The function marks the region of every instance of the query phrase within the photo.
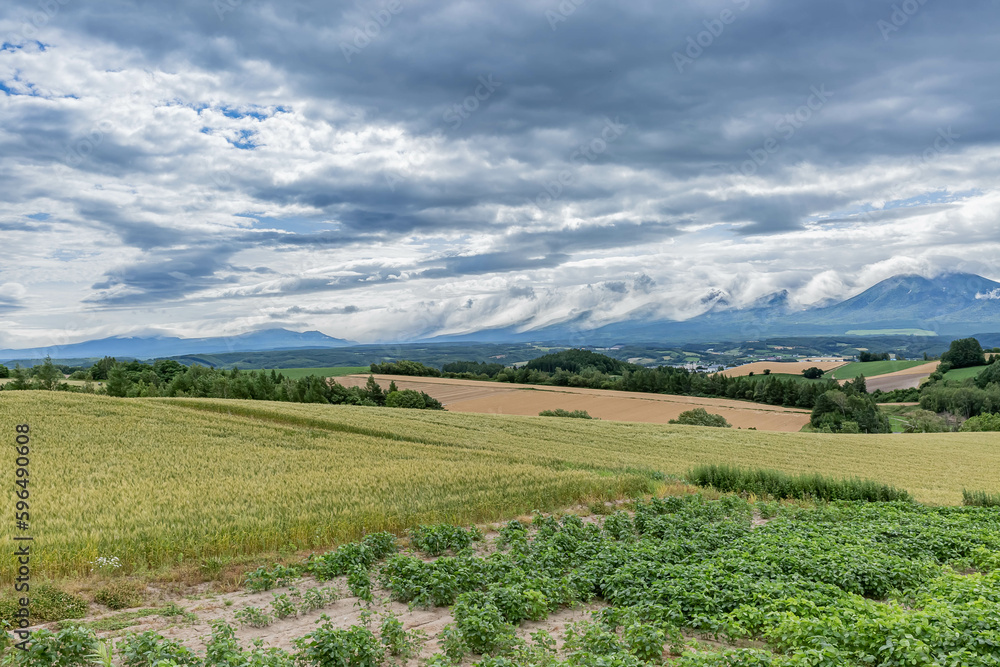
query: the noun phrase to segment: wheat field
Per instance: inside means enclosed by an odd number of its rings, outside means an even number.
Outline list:
[[[255,554],[287,547],[320,549],[377,530],[401,531],[422,521],[484,522],[601,498],[606,499],[656,491],[656,473],[683,474],[692,464],[717,462],[874,479],[907,489],[921,502],[960,504],[962,487],[1000,492],[1000,434],[952,434],[864,436],[775,433],[533,417],[496,416],[338,406],[190,399],[125,399],[35,391],[0,393],[0,420],[10,444],[3,469],[8,508],[14,506],[14,424],[31,425],[31,533],[35,539],[34,574],[77,576],[86,574],[96,556],[119,557],[128,570],[154,569],[217,555]],[[13,561],[4,558],[0,578],[10,581]],[[3,523],[7,535],[15,529],[11,518]]]

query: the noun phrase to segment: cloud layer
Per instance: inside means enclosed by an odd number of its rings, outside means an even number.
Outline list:
[[[843,298],[893,274],[970,270],[998,279],[999,100],[994,91],[1000,21],[993,2],[797,3],[790,0],[688,0],[675,3],[599,0],[485,3],[409,0],[280,3],[251,0],[89,3],[51,0],[0,10],[0,229],[6,252],[0,271],[0,346],[59,344],[97,335],[157,330],[179,335],[220,335],[269,326],[310,329],[361,341],[399,340],[509,326],[532,328],[565,321],[593,327],[632,316],[688,318],[722,295],[737,305],[785,288],[799,305]]]

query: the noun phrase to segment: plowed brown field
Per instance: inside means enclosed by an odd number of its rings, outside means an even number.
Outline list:
[[[376,379],[384,389],[394,380],[399,389],[422,391],[442,402],[450,412],[458,412],[533,416],[546,409],[585,410],[594,417],[606,420],[665,424],[684,411],[700,407],[723,416],[736,428],[754,428],[767,431],[797,432],[809,422],[810,411],[722,399],[715,399],[580,388],[539,386],[440,378],[419,378],[404,376],[376,375]],[[335,379],[344,386],[364,386],[368,375],[354,375]]]
[[[762,375],[764,371],[769,369],[774,374],[799,374],[808,369],[814,367],[827,371],[843,366],[847,363],[841,360],[833,361],[829,360],[821,361],[816,361],[788,362],[756,362],[728,369],[721,372],[722,375],[733,377],[747,376],[752,372],[756,375]]]
[[[926,364],[883,375],[866,378],[866,386],[869,392],[879,389],[886,392],[898,389],[918,388],[921,382],[935,371],[939,363],[938,361],[933,361]]]

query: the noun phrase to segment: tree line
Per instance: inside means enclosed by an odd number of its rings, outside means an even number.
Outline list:
[[[121,362],[107,356],[85,371],[71,375],[71,379],[83,380],[83,385],[68,384],[61,370],[49,359],[29,371],[19,367],[10,371],[11,380],[1,388],[5,391],[32,390],[53,390],[103,394],[115,397],[139,398],[146,397],[176,397],[260,400],[285,402],[397,407],[425,409],[444,409],[440,402],[423,392],[397,389],[393,381],[386,391],[370,376],[365,387],[346,387],[330,379],[314,375],[301,378],[289,378],[274,370],[215,369],[198,365],[184,366],[173,360],[163,360],[150,364],[135,361]]]

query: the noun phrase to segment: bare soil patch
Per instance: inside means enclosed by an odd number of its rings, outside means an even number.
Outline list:
[[[810,368],[817,367],[824,371],[829,371],[844,366],[847,362],[840,360],[824,360],[818,359],[814,361],[786,362],[756,362],[722,371],[720,374],[730,377],[740,377],[747,376],[751,373],[762,375],[767,369],[776,374],[788,374],[797,375]]]
[[[411,389],[425,392],[441,401],[449,411],[458,412],[534,416],[544,409],[586,410],[591,416],[606,420],[666,424],[684,411],[700,407],[723,416],[736,428],[754,428],[767,431],[798,432],[809,420],[810,411],[722,399],[715,399],[580,388],[491,383],[473,380],[377,375],[376,379],[384,389],[393,380],[399,389]],[[363,386],[368,376],[359,375],[337,379],[346,386]]]

